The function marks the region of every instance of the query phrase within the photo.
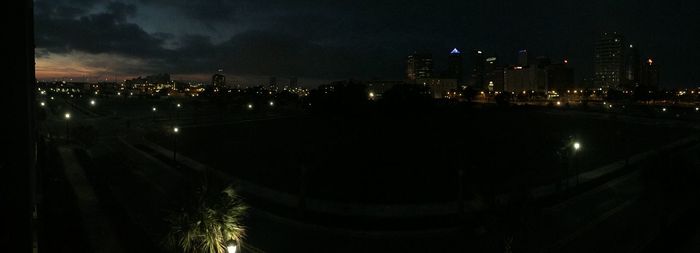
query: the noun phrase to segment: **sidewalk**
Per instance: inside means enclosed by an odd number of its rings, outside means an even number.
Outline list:
[[[72,187],[75,194],[83,221],[84,229],[88,238],[92,252],[106,252],[110,253],[119,252],[125,252],[122,248],[119,242],[112,223],[105,213],[100,209],[98,198],[88,180],[82,167],[78,162],[70,146],[63,146],[58,148],[65,170],[66,177]]]

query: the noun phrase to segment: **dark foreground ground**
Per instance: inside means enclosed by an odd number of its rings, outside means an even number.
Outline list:
[[[399,116],[387,116],[379,113],[353,117],[311,116],[245,122],[233,124],[183,128],[177,136],[178,151],[198,161],[236,176],[276,189],[292,193],[298,192],[302,168],[306,168],[307,189],[309,196],[330,200],[375,203],[410,203],[439,202],[454,199],[458,187],[457,170],[464,170],[465,188],[475,193],[508,192],[535,185],[551,183],[565,175],[595,168],[623,158],[627,155],[645,151],[688,135],[691,130],[648,125],[637,122],[612,119],[608,116],[599,118],[560,114],[553,110],[484,108],[477,110],[446,110]],[[147,137],[168,149],[174,146],[173,135],[156,130]],[[584,148],[575,153],[569,168],[570,139],[578,140]]]

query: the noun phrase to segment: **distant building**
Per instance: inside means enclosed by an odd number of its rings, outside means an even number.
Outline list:
[[[404,81],[394,80],[371,80],[366,82],[368,94],[371,94],[372,97],[381,98],[386,91],[390,89],[396,85],[401,85],[406,83]]]
[[[447,72],[445,77],[450,78],[457,79],[458,82],[461,83],[463,79],[463,61],[464,61],[462,53],[455,47],[450,53],[448,57],[448,67]]]
[[[218,88],[222,88],[226,87],[226,79],[224,75],[221,73],[224,72],[220,69],[217,73],[212,76],[212,83],[213,87]]]
[[[623,75],[622,85],[624,88],[631,89],[635,87],[639,86],[640,72],[640,68],[643,63],[640,63],[640,59],[639,52],[638,48],[631,44],[626,48],[625,57]]]
[[[518,66],[512,66],[504,69],[504,90],[512,92],[529,91],[546,91],[545,76],[545,71],[535,66],[526,67]]]
[[[275,77],[270,77],[269,80],[268,85],[269,87],[273,87],[277,86],[277,78]]]
[[[530,57],[528,53],[528,51],[523,49],[518,51],[517,64],[519,66],[523,67],[527,67],[529,66],[531,62]]]
[[[573,68],[568,65],[568,60],[564,60],[561,64],[553,64],[545,66],[545,85],[547,91],[560,91],[572,89],[578,89],[583,87],[575,85],[574,72]]]
[[[432,54],[425,52],[415,52],[408,56],[407,63],[407,79],[411,81],[421,78],[431,78],[433,75],[433,63]]]
[[[452,90],[457,89],[458,85],[457,79],[451,78],[423,78],[415,80],[417,84],[421,84],[428,87],[434,99],[435,98],[445,98],[448,96],[448,92]]]
[[[614,32],[612,33],[604,32],[595,43],[594,52],[594,84],[596,88],[615,89],[619,89],[623,79],[624,63],[624,39],[622,35]]]
[[[472,87],[479,90],[484,89],[485,67],[485,56],[482,50],[473,50],[471,57],[471,72],[470,83]]]
[[[648,58],[641,66],[640,77],[640,86],[649,89],[657,89],[659,86],[659,69],[657,64],[652,58]]]
[[[490,57],[485,59],[485,74],[484,79],[485,85],[484,83],[485,90],[492,91],[504,91],[504,67],[498,63],[498,58],[494,56],[495,57]]]

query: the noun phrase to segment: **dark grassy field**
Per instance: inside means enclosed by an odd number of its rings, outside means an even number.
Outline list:
[[[297,193],[302,172],[302,166],[306,168],[307,195],[318,198],[353,202],[392,203],[441,202],[457,198],[458,181],[457,170],[464,170],[465,189],[470,192],[484,195],[513,191],[554,181],[567,173],[569,151],[563,150],[571,135],[584,146],[575,156],[573,166],[575,171],[589,170],[623,158],[627,155],[645,151],[691,134],[690,129],[670,129],[608,119],[599,119],[549,114],[543,109],[512,109],[482,108],[477,110],[437,110],[401,116],[372,113],[362,116],[313,116],[184,129],[178,134],[178,151],[196,160],[236,176],[282,191]],[[155,132],[147,137],[168,148],[172,148],[173,140],[171,135]]]

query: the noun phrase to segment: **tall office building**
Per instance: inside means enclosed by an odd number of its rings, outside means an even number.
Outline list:
[[[654,89],[658,88],[659,84],[659,69],[657,64],[652,58],[648,58],[646,61],[641,64],[640,79],[640,86],[646,88],[650,89]]]
[[[476,89],[484,89],[485,77],[485,56],[482,50],[473,50],[471,57],[471,82],[472,86]]]
[[[463,79],[463,56],[460,51],[456,48],[454,48],[450,53],[448,57],[448,63],[447,76],[445,77],[450,78],[457,79],[458,83],[461,83]]]
[[[639,81],[640,75],[639,71],[640,67],[640,61],[639,50],[634,45],[630,44],[626,49],[623,76],[624,74],[623,81],[623,88],[631,89],[639,85]]]
[[[595,44],[594,53],[594,83],[595,87],[610,89],[619,89],[624,77],[623,73],[624,69],[624,39],[622,35],[614,32],[610,33],[605,31],[598,39]]]
[[[518,60],[517,65],[523,67],[528,67],[531,61],[529,56],[527,50],[519,50],[518,53]]]
[[[427,52],[415,52],[408,56],[407,63],[407,76],[408,80],[413,81],[420,78],[431,78],[433,75],[433,62],[432,55]]]
[[[212,85],[217,88],[221,88],[226,86],[226,80],[224,75],[222,74],[223,70],[221,69],[219,69],[216,74],[215,73],[212,77]]]

